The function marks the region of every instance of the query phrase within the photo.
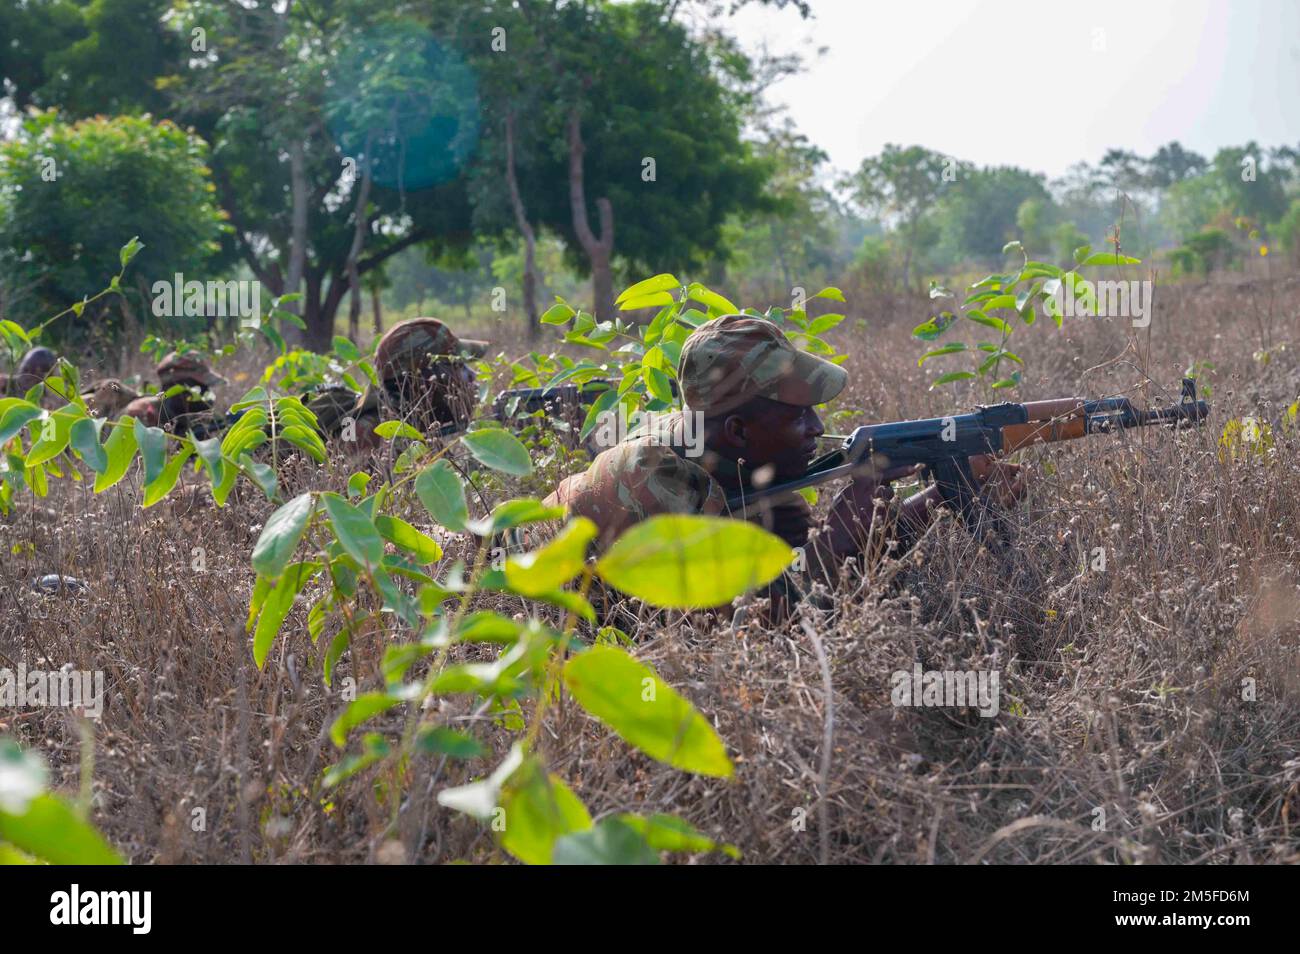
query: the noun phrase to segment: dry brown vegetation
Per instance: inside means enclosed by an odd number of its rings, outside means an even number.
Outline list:
[[[1213,362],[1212,418],[1203,428],[1175,433],[1151,429],[1034,451],[1032,495],[1015,518],[1018,552],[1008,561],[973,546],[970,536],[944,519],[906,561],[840,589],[834,618],[811,611],[781,628],[676,614],[636,631],[636,652],[713,720],[738,765],[732,781],[690,777],[645,758],[571,706],[552,707],[538,737],[548,760],[596,814],[670,811],[743,850],[745,862],[1294,862],[1300,859],[1300,476],[1296,434],[1278,423],[1300,392],[1300,281],[1160,289],[1150,329],[1136,333],[1120,322],[1081,319],[1016,331],[1028,368],[1021,398],[1126,393],[1140,403],[1176,400],[1179,375],[1193,359]],[[496,762],[441,763],[426,757],[409,766],[394,817],[394,779],[366,773],[321,796],[320,773],[339,756],[323,733],[344,703],[321,683],[321,645],[310,644],[299,607],[262,672],[255,668],[243,624],[252,578],[249,553],[271,505],[247,494],[218,511],[202,487],[142,512],[131,480],[96,498],[86,483],[57,482],[43,501],[26,498],[0,529],[5,554],[0,595],[0,664],[105,670],[109,700],[95,731],[93,820],[132,862],[505,861],[486,827],[437,805],[431,793],[484,772]],[[838,406],[863,421],[928,416],[952,409],[950,392],[927,392],[909,329],[929,315],[925,300],[856,303],[835,341],[851,355],[852,389]],[[987,720],[970,710],[892,708],[889,675],[917,661],[932,669],[1000,669],[1003,711]],[[0,711],[0,729],[48,756],[57,785],[76,790],[82,750],[75,721],[63,710]],[[1227,419],[1250,414],[1274,425],[1271,452],[1221,458],[1217,441]],[[439,713],[504,750],[513,734],[462,702],[447,702]],[[339,673],[373,687],[385,633],[351,650]],[[42,573],[67,573],[91,584],[90,597],[37,595],[28,584]],[[338,490],[352,468],[343,463],[298,479]],[[1087,568],[1094,547],[1106,548],[1106,571]],[[207,572],[190,569],[194,546],[206,549]],[[206,831],[191,830],[192,809],[206,810]],[[1245,678],[1256,680],[1256,700],[1242,699]],[[1263,363],[1254,352],[1286,342]],[[406,517],[428,527],[417,506]]]

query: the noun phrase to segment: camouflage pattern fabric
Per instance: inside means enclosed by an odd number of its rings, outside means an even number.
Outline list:
[[[167,397],[161,394],[147,395],[131,401],[123,408],[121,413],[132,417],[149,426],[166,428],[182,435],[199,426],[206,433],[211,425],[217,425],[217,420],[212,413],[212,405],[208,402],[195,397],[191,392],[186,391]]]
[[[779,327],[765,319],[736,314],[716,318],[699,327],[687,340],[682,350],[678,373],[686,408],[712,415],[735,409],[754,397],[762,397],[797,406],[814,406],[828,402],[841,392],[847,381],[847,373],[842,367],[795,348]]]
[[[472,354],[449,328],[436,318],[422,317],[399,322],[385,333],[377,344],[375,354],[375,365],[380,378],[387,380],[405,374],[422,373],[430,361],[439,356],[456,356],[469,357],[481,355],[486,348],[486,342],[474,342],[484,347],[476,355]]]
[[[486,342],[474,342],[474,347],[467,347],[446,325],[434,318],[416,318],[396,324],[380,340],[375,351],[375,364],[383,388],[368,387],[353,407],[353,416],[359,421],[368,416],[397,418],[431,434],[447,424],[465,424],[478,397],[475,373],[463,362],[465,358],[486,349]]]
[[[209,388],[226,383],[224,378],[214,373],[196,353],[190,352],[183,353],[171,352],[158,363],[156,370],[162,389],[166,390],[177,384],[194,384]]]
[[[351,415],[360,395],[344,385],[322,385],[304,396],[303,403],[315,416],[320,429],[326,436],[335,436],[341,431],[343,418]]]
[[[546,500],[547,506],[565,506],[571,515],[589,517],[599,528],[598,546],[603,549],[632,525],[654,515],[666,513],[720,515],[726,512],[726,497],[720,484],[699,464],[677,453],[672,446],[674,434],[680,436],[681,417],[678,413],[657,419],[657,426],[637,434],[599,454],[586,472],[567,477]]]
[[[119,379],[110,378],[99,381],[92,387],[82,391],[82,395],[92,416],[102,418],[117,418],[129,404],[139,398],[138,393],[122,384]]]

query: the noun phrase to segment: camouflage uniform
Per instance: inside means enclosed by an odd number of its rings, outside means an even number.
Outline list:
[[[315,415],[319,430],[328,438],[336,438],[342,430],[344,419],[352,415],[360,395],[355,391],[342,384],[317,386],[302,396],[302,403]]]
[[[601,529],[598,545],[605,547],[632,524],[660,513],[730,515],[725,501],[752,485],[752,475],[743,467],[706,452],[695,460],[686,455],[682,413],[657,418],[650,427],[630,434],[625,441],[599,454],[586,472],[564,479],[546,503],[566,506],[571,514],[590,517]],[[686,412],[718,416],[758,396],[798,406],[812,406],[832,400],[844,387],[848,375],[841,367],[794,348],[779,327],[764,319],[730,314],[708,322],[689,337],[681,352],[679,376]],[[812,515],[804,498],[793,495],[747,509],[742,518],[768,526],[794,547],[805,544]]]
[[[156,367],[162,393],[137,398],[131,401],[122,409],[122,413],[133,417],[149,426],[168,427],[183,435],[199,424],[214,424],[212,403],[204,397],[197,397],[191,389],[195,388],[205,392],[219,384],[225,383],[225,379],[213,372],[197,354],[172,352],[162,359]],[[185,389],[171,396],[165,396],[167,391],[178,385]]]
[[[706,450],[697,458],[688,457],[684,414],[722,415],[757,396],[799,406],[814,406],[832,400],[844,387],[848,375],[841,367],[795,349],[777,326],[763,319],[731,314],[706,323],[689,337],[682,350],[678,374],[685,406],[684,411],[656,418],[615,446],[599,454],[586,472],[566,478],[546,500],[547,505],[565,506],[570,514],[589,517],[601,530],[596,545],[603,550],[632,525],[651,516],[668,513],[733,516],[763,525],[795,548],[807,544],[812,524],[811,507],[798,493],[771,499],[733,514],[726,501],[755,486],[752,472],[737,462],[723,459]],[[762,594],[789,603],[801,598],[804,590],[790,572],[775,580]],[[592,594],[603,607],[609,601]]]
[[[138,393],[124,385],[119,379],[109,378],[100,381],[91,388],[83,390],[81,395],[93,417],[115,419],[134,401],[140,397]]]
[[[465,363],[464,358],[482,356],[489,345],[485,342],[459,339],[445,324],[434,318],[422,317],[400,322],[384,334],[376,346],[375,365],[383,387],[370,387],[357,399],[353,408],[359,449],[367,450],[379,445],[373,431],[383,417],[396,418],[430,434],[437,434],[445,427],[464,428],[477,398],[477,383],[474,373]]]

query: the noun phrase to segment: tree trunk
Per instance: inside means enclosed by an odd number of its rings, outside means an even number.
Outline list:
[[[308,210],[309,187],[305,167],[305,159],[302,141],[295,137],[289,144],[292,207],[291,232],[288,269],[285,281],[283,294],[298,292],[306,269],[308,233]],[[296,314],[302,313],[295,302],[285,303],[286,309]]]
[[[364,243],[368,225],[367,208],[372,179],[371,174],[370,153],[372,149],[372,139],[368,137],[366,142],[362,178],[354,210],[354,231],[345,266],[348,277],[350,291],[349,326],[349,336],[354,343],[358,342],[363,289],[362,290],[358,262]]]
[[[332,348],[334,312],[323,307],[321,298],[322,278],[318,271],[312,270],[306,273],[306,286],[304,296],[304,311],[303,318],[308,330],[301,333],[304,348],[322,353]]]
[[[373,333],[376,338],[380,337],[383,332],[383,325],[380,288],[378,284],[374,284],[371,288],[373,324]]]
[[[540,326],[536,300],[535,233],[528,219],[518,186],[515,169],[513,131],[515,115],[513,111],[508,112],[505,121],[506,161],[506,178],[516,223],[524,239],[524,258],[523,297],[528,339],[531,343],[537,340]]]
[[[584,187],[583,155],[585,148],[581,137],[580,118],[576,108],[571,108],[569,115],[568,128],[569,150],[569,186],[571,211],[575,233],[591,263],[593,298],[593,311],[598,321],[610,320],[614,317],[613,284],[611,265],[613,246],[613,216],[611,203],[604,196],[596,200],[600,224],[599,238],[592,231],[588,218]]]

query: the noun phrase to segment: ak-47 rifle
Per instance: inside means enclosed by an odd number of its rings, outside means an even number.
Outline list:
[[[1139,410],[1124,396],[1088,401],[1075,397],[1018,404],[1008,403],[981,407],[973,412],[941,418],[895,422],[859,427],[844,439],[841,447],[812,461],[804,477],[754,490],[727,500],[731,510],[841,477],[905,466],[924,465],[924,476],[934,478],[944,501],[972,527],[977,516],[978,485],[968,460],[974,455],[1003,455],[1032,445],[1072,439],[1139,426],[1202,422],[1210,412],[1206,401],[1197,399],[1195,381],[1184,377],[1180,402],[1165,408]]]
[[[603,394],[616,386],[615,382],[604,379],[593,379],[581,385],[569,383],[544,387],[507,389],[498,394],[493,405],[493,416],[504,424],[515,417],[533,413],[540,410],[549,414],[562,407],[589,407]],[[678,386],[675,380],[669,379],[669,388],[674,397],[678,396]]]
[[[516,417],[530,414],[540,410],[549,414],[562,407],[588,406],[614,385],[607,380],[593,380],[582,385],[572,384],[562,384],[546,387],[507,389],[498,394],[493,404],[493,416],[503,424]]]

